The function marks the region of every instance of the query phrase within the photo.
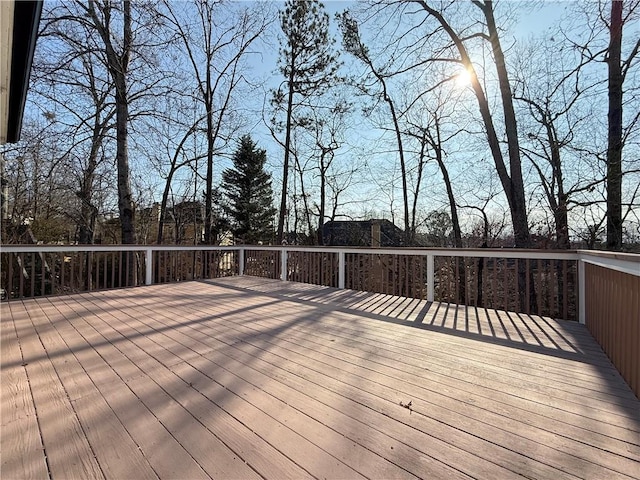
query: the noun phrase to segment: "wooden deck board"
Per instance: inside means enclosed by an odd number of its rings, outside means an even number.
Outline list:
[[[640,404],[582,325],[540,317],[447,304],[248,277],[236,277],[206,282],[191,282],[2,303],[2,478],[178,478],[568,478],[640,478]]]
[[[48,472],[29,381],[20,348],[12,318],[3,318],[0,331],[1,335],[0,354],[2,369],[0,373],[2,432],[0,443],[0,449],[2,460],[0,467],[0,473],[8,478],[23,478],[28,479],[47,478]],[[20,317],[20,312],[16,312],[16,316]],[[26,310],[21,312],[26,316]]]
[[[36,318],[39,313],[38,307],[28,310],[30,319],[23,318],[20,323],[20,343],[30,384],[41,435],[48,462],[50,472],[53,477],[66,478],[105,478],[85,433],[84,426],[80,423],[73,406],[41,340],[37,328],[29,331],[28,322],[35,326],[38,322]]]
[[[280,353],[281,358],[288,358],[292,352],[299,356],[308,358],[313,361],[308,363],[315,364],[324,361],[328,366],[332,367],[333,371],[341,371],[341,367],[340,362],[333,361],[337,351],[332,351],[329,346],[327,353],[323,355],[327,358],[322,358],[315,355],[309,355],[308,352],[320,352],[319,345],[315,344],[305,345],[305,336],[296,336],[294,340],[290,342],[289,347],[290,349]],[[274,345],[264,349],[266,353],[277,353],[279,349],[279,345]],[[531,434],[531,438],[535,440],[537,437],[544,436],[545,431],[533,431]],[[379,390],[385,387],[384,383],[381,382],[379,385],[375,385],[371,388],[374,390]],[[352,379],[356,372],[348,372],[348,373]],[[508,435],[506,435],[505,443],[509,443],[510,439]],[[370,380],[372,374],[368,373],[366,381]],[[629,470],[632,471],[635,465],[629,465]],[[260,335],[257,334],[254,339],[260,340]],[[509,427],[508,423],[504,423],[503,427]],[[516,425],[518,425],[517,419],[514,418]],[[291,333],[291,329],[287,330],[289,335]],[[367,368],[365,364],[359,367]],[[390,378],[393,378],[392,375],[386,375]],[[531,467],[527,467],[527,471],[531,469]],[[269,339],[268,333],[265,338]],[[300,371],[296,373],[300,376]],[[475,431],[475,435],[480,436]],[[301,390],[305,390],[305,388],[301,388]],[[566,438],[562,439],[566,442]],[[578,449],[581,445],[577,445]],[[369,372],[373,371],[370,368]],[[396,372],[392,372],[394,375]],[[392,388],[390,391],[394,391]]]

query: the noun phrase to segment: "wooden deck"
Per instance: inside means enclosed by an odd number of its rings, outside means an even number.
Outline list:
[[[207,282],[187,282],[3,303],[1,307],[2,356],[1,475],[3,479],[285,478],[487,478],[593,479],[640,478],[640,403],[581,325],[525,315],[440,304],[382,295],[246,277],[234,277]]]

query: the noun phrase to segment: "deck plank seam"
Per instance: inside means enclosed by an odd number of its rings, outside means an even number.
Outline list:
[[[207,472],[203,467],[182,444],[180,440],[175,437],[171,432],[148,406],[131,387],[129,383],[111,364],[98,349],[92,347],[97,354],[98,354],[105,364],[109,365],[113,373],[119,378],[121,382],[138,400],[156,420],[174,439],[178,445],[182,447],[187,454],[202,471],[203,472]],[[105,344],[103,346],[109,345],[119,351],[124,355],[112,341],[106,337],[92,325],[86,321],[82,315],[80,317],[87,327],[93,329],[97,335],[101,336],[105,340]],[[76,325],[72,323],[72,326],[88,345],[92,346],[92,342],[78,329]],[[74,312],[75,310],[68,302],[67,304]],[[119,414],[114,411],[122,423],[122,421]],[[145,456],[144,449],[140,449],[141,453]],[[135,362],[131,362],[134,366],[135,366]],[[111,404],[110,406],[113,411],[113,407]],[[77,305],[76,301],[73,305]]]
[[[315,370],[319,373],[321,373],[323,371],[321,370]],[[367,368],[360,365],[357,365],[361,368]],[[628,457],[624,457],[630,460],[635,460]],[[465,432],[472,435],[474,434],[471,432]],[[597,447],[593,447],[590,445],[587,446],[594,448],[599,448]],[[496,445],[501,446],[505,448],[507,448],[502,445],[500,445],[496,444]],[[336,378],[337,381],[342,381],[338,378]],[[258,348],[262,348],[256,345],[255,347]],[[564,437],[568,439],[573,440],[568,437]],[[459,429],[458,428],[454,426],[451,427]],[[303,354],[297,353],[300,355],[305,355]],[[314,357],[307,357],[311,359]],[[332,367],[330,366],[332,365],[328,364],[326,365]],[[307,365],[307,368],[311,368],[312,367],[308,367]],[[319,384],[317,385],[321,386],[321,384]],[[301,364],[304,365],[306,366],[306,364]],[[578,458],[582,458],[580,457],[575,457]],[[390,378],[394,378],[392,377],[390,376]],[[383,385],[385,384],[381,384],[379,385]],[[613,454],[617,455],[619,454],[615,454],[615,453]],[[282,358],[287,358],[285,357],[284,357]],[[367,378],[365,377],[364,377],[362,378]],[[545,445],[543,444],[542,444],[540,445]],[[334,366],[333,368],[335,368]],[[376,383],[378,383],[377,381]],[[415,386],[417,386],[416,384]],[[480,438],[479,436],[478,438]],[[585,445],[587,445],[586,443]],[[602,450],[601,448],[600,450]],[[614,452],[610,452],[612,453]],[[265,350],[266,352],[266,349]],[[317,362],[317,359],[316,360]]]
[[[283,402],[301,413],[306,416],[314,420],[316,419],[314,419],[304,412],[300,410],[294,405],[291,404],[284,399],[278,399],[278,397],[273,397]],[[387,459],[383,457],[376,452],[370,449],[364,445],[360,445],[364,448],[368,450],[374,454],[381,457],[382,458],[393,463],[400,468],[404,470],[406,470],[405,468],[400,465],[396,464],[389,459]],[[221,368],[233,375],[235,375],[235,373],[229,370],[221,364],[216,363],[217,366]],[[332,430],[341,435],[345,435],[330,426],[324,424],[325,426],[326,427]],[[399,439],[395,439],[398,441],[412,448],[415,448],[412,446],[407,444],[401,440]],[[431,456],[429,457],[438,462],[441,462],[441,460]],[[455,469],[459,471],[458,469],[450,465],[447,465],[450,467]],[[251,384],[257,388],[261,388],[257,385],[253,384]],[[334,408],[329,405],[325,405],[328,407],[333,409]],[[303,395],[308,396],[303,392],[299,392]],[[380,433],[385,434],[385,432],[378,430]],[[279,381],[277,382],[281,383],[278,379],[274,378],[274,380]],[[420,452],[422,453],[429,456],[426,452]],[[236,345],[229,344],[229,346],[235,347],[234,346]],[[250,368],[254,368],[249,365],[247,365],[249,369]],[[272,396],[269,392],[265,392],[268,394]],[[206,374],[207,373],[203,372],[202,373],[206,375]],[[260,409],[260,408],[261,407],[257,406],[256,407]],[[358,440],[351,439],[351,440],[356,441]],[[354,420],[358,421],[358,420],[354,418]],[[308,397],[312,399],[314,398],[310,397]],[[191,365],[188,361],[185,362],[189,363]],[[370,424],[369,427],[371,427]],[[287,384],[282,384],[285,385]]]

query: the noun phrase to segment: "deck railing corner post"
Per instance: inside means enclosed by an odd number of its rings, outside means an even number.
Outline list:
[[[244,274],[245,258],[245,248],[241,245],[238,250],[238,274],[239,276],[243,276]]]
[[[286,248],[281,249],[281,266],[280,279],[285,282],[288,278],[287,271],[288,266],[287,261],[287,253],[288,253]]]
[[[428,253],[427,256],[427,300],[433,303],[434,299],[434,281],[435,277],[434,270],[434,253]]]
[[[338,289],[345,289],[345,253],[342,249],[338,253]]]
[[[152,248],[145,248],[145,285],[153,285],[153,252]]]
[[[585,294],[586,290],[585,269],[585,262],[580,256],[577,261],[578,277],[578,290],[577,294],[578,300],[578,319],[580,324],[586,324],[586,298]]]

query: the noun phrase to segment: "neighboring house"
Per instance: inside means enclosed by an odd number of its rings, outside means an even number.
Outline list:
[[[192,245],[202,243],[204,232],[204,208],[201,202],[185,201],[168,208],[165,215],[163,230],[164,244]],[[141,244],[156,244],[158,232],[158,224],[160,217],[159,204],[155,203],[152,207],[142,208],[136,212],[136,232],[137,242]],[[109,218],[105,218],[98,222],[98,234],[95,242],[110,244],[120,242],[120,224],[118,216]]]
[[[404,232],[390,221],[383,219],[372,219],[361,221],[330,221],[325,223],[322,228],[324,244],[328,246],[352,246],[385,247],[397,247],[404,246]]]
[[[185,201],[168,208],[166,213],[164,227],[164,233],[165,241],[178,244],[201,244],[204,238],[204,206],[201,202],[195,201]],[[159,218],[159,213],[158,204],[156,207],[156,218]],[[157,234],[157,222],[154,222],[155,230]]]

